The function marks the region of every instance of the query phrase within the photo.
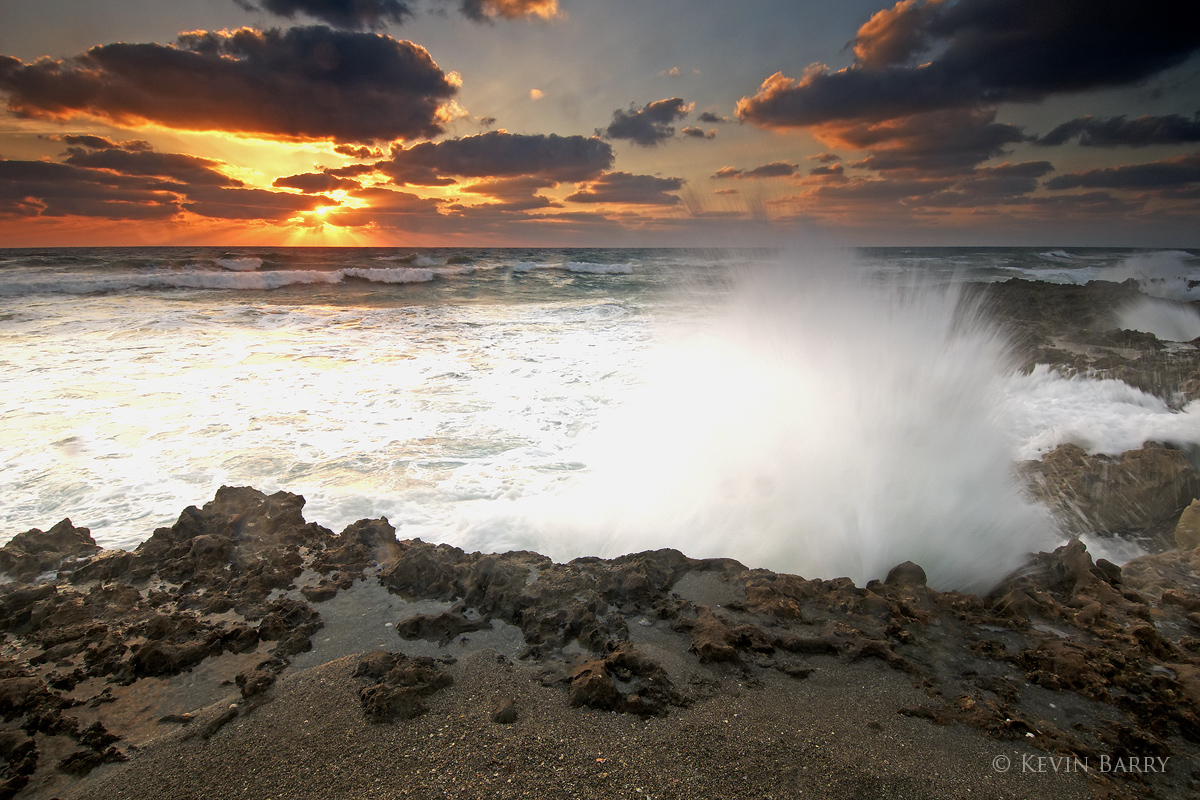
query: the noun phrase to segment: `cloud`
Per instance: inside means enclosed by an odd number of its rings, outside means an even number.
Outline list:
[[[558,182],[542,177],[531,177],[523,176],[514,178],[501,178],[482,180],[462,189],[464,192],[483,195],[493,198],[494,202],[487,204],[487,208],[494,210],[523,211],[553,207],[562,207],[561,204],[537,194],[538,190],[555,186]]]
[[[541,100],[544,96],[544,92],[537,88],[532,88],[529,93],[530,99],[534,101]]]
[[[677,205],[680,201],[680,197],[667,193],[682,189],[684,181],[679,178],[661,178],[645,175],[636,175],[624,172],[609,172],[590,182],[583,188],[567,197],[568,201],[582,203],[613,203],[651,205]]]
[[[786,177],[794,175],[799,165],[786,162],[772,162],[747,170],[730,167],[722,167],[712,177],[720,179],[757,179],[781,177]]]
[[[529,18],[551,19],[559,16],[559,12],[557,0],[461,0],[460,10],[463,15],[475,21],[493,21],[498,18],[510,19]]]
[[[84,168],[54,162],[0,160],[0,216],[56,217],[69,216],[99,217],[117,220],[148,220],[169,218],[179,213],[177,187],[161,180],[119,175],[106,170]]]
[[[605,137],[611,139],[626,139],[642,146],[653,146],[674,136],[675,130],[671,123],[686,117],[692,107],[681,98],[676,97],[653,102],[641,108],[632,105],[628,110],[617,109],[613,113],[613,120],[603,133]]]
[[[681,132],[683,136],[691,138],[708,139],[714,139],[717,135],[717,130],[711,129],[706,132],[702,128],[696,127],[684,127]]]
[[[918,171],[938,173],[967,171],[978,164],[1005,153],[1008,145],[1024,142],[1029,139],[1018,126],[995,122],[995,109],[952,109],[874,122],[832,123],[814,127],[813,134],[827,145],[871,151],[868,157],[855,163],[856,167],[881,171]]]
[[[325,206],[337,206],[338,202],[320,195],[302,195],[251,188],[200,188],[187,191],[187,199],[181,204],[184,209],[201,216],[233,220],[249,220],[284,221],[301,213]]]
[[[807,160],[816,161],[825,164],[836,162],[841,160],[840,156],[831,152],[826,152],[817,155],[809,156]]]
[[[531,177],[544,179],[553,183],[584,181],[597,176],[613,164],[612,147],[600,139],[580,136],[536,135],[511,134],[504,131],[490,131],[478,135],[432,143],[421,143],[408,148],[393,147],[391,159],[375,164],[378,170],[392,177],[397,184],[429,185],[447,185],[456,182],[456,178],[498,178]]]
[[[204,216],[228,219],[282,221],[321,206],[336,205],[336,201],[324,196],[306,196],[245,187],[243,183],[220,172],[220,162],[185,154],[155,152],[143,142],[115,143],[101,137],[63,137],[64,141],[86,141],[87,147],[69,147],[64,162],[34,161],[0,161],[0,216],[16,215],[50,217],[76,216],[128,220],[158,220],[176,217],[186,210]]]
[[[340,207],[329,212],[325,220],[331,224],[344,227],[378,226],[383,227],[404,228],[419,224],[427,225],[440,222],[443,218],[439,211],[441,200],[431,198],[423,198],[411,193],[397,191],[381,187],[371,187],[351,192],[352,196],[367,203],[365,208]]]
[[[443,106],[457,93],[457,83],[437,66],[423,47],[376,34],[335,31],[325,27],[299,27],[286,30],[249,30],[182,33],[174,45],[116,43],[98,46],[78,56],[60,61],[44,59],[28,64],[0,55],[0,91],[8,95],[8,109],[19,116],[63,119],[87,114],[122,124],[155,123],[176,129],[225,131],[291,139],[331,139],[345,144],[429,137],[442,133]]]
[[[349,157],[362,159],[373,158],[381,158],[383,154],[379,148],[373,148],[365,146],[338,145],[333,148],[335,153]]]
[[[347,190],[360,189],[361,185],[355,181],[331,175],[327,173],[303,173],[277,178],[271,185],[280,188],[293,188],[307,194],[313,194],[338,190]]]
[[[237,187],[242,186],[243,182],[225,175],[217,169],[219,162],[212,160],[179,153],[161,153],[139,148],[131,150],[112,145],[101,149],[68,148],[65,163],[84,168],[109,170],[131,176],[151,176],[177,181],[183,184]]]
[[[233,0],[236,4],[252,11],[260,10],[292,20],[298,13],[323,21],[334,27],[346,29],[379,28],[388,20],[400,24],[414,13],[410,4],[401,0],[260,0],[261,10],[248,0]]]
[[[809,176],[840,177],[844,175],[844,167],[840,164],[833,164],[813,168],[809,170]]]
[[[721,116],[709,111],[704,111],[697,118],[699,122],[713,124],[725,124],[729,122],[729,118]]]
[[[820,64],[812,65],[796,81],[778,72],[765,80],[756,95],[741,98],[736,109],[740,119],[767,128],[804,127],[838,121],[876,122],[940,109],[966,108],[1008,102],[1035,102],[1049,95],[1131,84],[1178,64],[1200,48],[1200,27],[1180,24],[1189,5],[1178,0],[1131,3],[1120,0],[906,0],[878,13],[860,28],[854,42],[855,62],[851,67],[835,72]]]
[[[1173,145],[1200,142],[1200,114],[1189,120],[1176,113],[1165,116],[1144,116],[1129,120],[1124,115],[1106,119],[1084,116],[1059,125],[1047,134],[1034,140],[1035,144],[1049,146],[1060,145],[1077,136],[1080,146],[1113,148],[1119,146],[1140,147],[1155,145]]]
[[[1056,177],[1045,183],[1048,189],[1092,188],[1121,189],[1167,189],[1200,182],[1200,152],[1147,163],[1074,172]]]

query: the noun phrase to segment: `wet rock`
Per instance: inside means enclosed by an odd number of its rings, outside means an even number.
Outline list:
[[[394,591],[416,597],[448,600],[462,595],[460,581],[469,571],[469,558],[463,550],[446,545],[429,545],[419,540],[400,543],[399,553],[389,563],[380,575],[380,580],[383,585]]]
[[[490,713],[490,719],[493,724],[511,724],[516,722],[518,718],[517,710],[513,701],[510,697],[501,696],[494,699],[492,705]]]
[[[236,675],[235,682],[243,697],[249,699],[266,692],[275,683],[276,677],[274,672],[270,670],[255,669]]]
[[[150,641],[136,648],[130,659],[130,669],[135,677],[151,677],[175,675],[198,664],[212,653],[212,648],[204,644],[194,642],[183,645],[176,645],[160,641]]]
[[[674,688],[663,668],[625,641],[603,657],[586,661],[572,670],[568,677],[568,698],[571,705],[646,716],[666,714],[670,706],[686,705],[687,700]]]
[[[446,643],[462,634],[492,628],[491,622],[486,619],[470,619],[459,610],[453,609],[440,614],[432,615],[419,614],[411,616],[397,623],[395,629],[400,637],[406,639],[424,639]]]
[[[373,722],[386,722],[409,719],[424,713],[427,709],[421,698],[432,694],[453,684],[453,678],[442,669],[438,661],[425,657],[409,657],[399,653],[378,651],[361,657],[355,671],[354,676],[372,679],[372,683],[359,689],[358,693],[365,715]]]
[[[205,740],[209,739],[217,733],[222,728],[229,723],[236,719],[240,712],[240,706],[233,704],[219,715],[211,720],[199,729],[198,733],[201,738]]]
[[[1174,540],[1178,547],[1185,550],[1190,550],[1200,546],[1200,499],[1195,499],[1184,510],[1174,530]]]
[[[22,714],[33,706],[45,692],[44,684],[41,679],[26,675],[0,678],[0,715],[6,720],[10,720]]]
[[[918,565],[910,561],[905,561],[891,569],[885,579],[884,584],[892,586],[922,587],[927,585],[927,577],[925,571]]]
[[[69,559],[73,560],[89,557],[101,550],[92,537],[89,529],[74,526],[69,519],[64,519],[45,532],[35,528],[16,535],[0,549],[0,572],[22,581],[32,581],[44,573],[58,570]]]
[[[1149,441],[1142,449],[1129,451],[1116,458],[1101,454],[1091,455],[1074,444],[1062,445],[1038,461],[1026,461],[1022,466],[1034,495],[1047,504],[1067,529],[1077,533],[1091,532],[1112,534],[1134,532],[1155,532],[1161,526],[1172,525],[1184,508],[1200,494],[1200,477],[1180,451]]]
[[[0,731],[0,800],[6,800],[14,795],[28,783],[29,779],[36,769],[39,756],[39,751],[35,740],[24,732],[25,731]]]
[[[97,767],[105,763],[120,762],[127,760],[126,755],[111,747],[102,752],[90,749],[81,749],[73,752],[59,762],[58,770],[64,773],[78,776],[82,776],[87,774]]]
[[[264,640],[282,640],[296,632],[308,637],[323,626],[319,612],[302,602],[288,598],[281,598],[269,606],[269,611],[259,623],[258,630],[259,637]]]
[[[141,581],[155,573],[174,582],[219,589],[231,589],[234,594],[253,593],[264,597],[271,589],[284,588],[301,573],[299,547],[323,549],[332,538],[332,533],[318,525],[304,522],[302,511],[305,501],[302,496],[280,491],[268,496],[252,488],[222,486],[213,499],[201,508],[187,507],[172,527],[156,529],[151,537],[137,548],[129,573]]]
[[[419,693],[411,687],[399,687],[384,683],[364,687],[359,690],[359,697],[366,717],[373,722],[391,722],[411,719],[427,712],[428,708],[423,702]]]
[[[359,520],[348,526],[335,538],[327,542],[324,550],[314,559],[313,569],[324,574],[336,570],[361,577],[365,569],[372,564],[384,564],[398,557],[402,550],[395,536],[395,528],[384,518]]]
[[[306,586],[301,589],[301,594],[310,602],[325,602],[335,597],[338,591],[338,585],[328,583],[323,580],[319,586]]]
[[[723,619],[715,615],[709,608],[703,606],[698,609],[698,617],[690,631],[692,649],[702,663],[715,662],[739,662],[740,658],[736,649],[732,644],[736,638],[733,632]]]

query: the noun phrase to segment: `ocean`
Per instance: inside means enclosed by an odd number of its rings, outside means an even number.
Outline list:
[[[57,248],[0,250],[1,416],[0,539],[68,517],[107,547],[130,549],[226,484],[304,494],[306,518],[338,531],[359,518],[386,516],[401,536],[486,551],[531,548],[558,560],[674,546],[692,557],[724,557],[809,577],[877,578],[903,559],[923,564],[935,585],[971,588],[995,579],[1029,552],[1061,544],[1064,535],[1014,478],[1013,465],[1069,442],[1114,455],[1153,439],[1200,448],[1200,402],[1177,407],[1122,383],[1014,368],[1002,334],[960,302],[963,284],[1021,278],[1059,283],[1137,279],[1146,298],[1113,323],[1181,343],[1200,335],[1200,284],[1200,257],[1195,252],[1032,248],[891,248],[800,253],[761,250],[185,248]],[[1133,543],[1095,541],[1092,552],[1121,560],[1139,552]]]

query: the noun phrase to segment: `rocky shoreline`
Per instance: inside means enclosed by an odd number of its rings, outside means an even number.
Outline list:
[[[968,730],[1002,755],[1012,743],[1043,759],[1166,759],[1167,772],[1084,773],[1070,778],[1113,797],[1191,797],[1200,784],[1200,550],[1170,551],[1118,565],[1092,559],[1078,540],[1037,557],[985,596],[934,591],[917,564],[899,564],[883,581],[807,580],[718,559],[696,560],[671,550],[557,564],[535,553],[480,554],[414,540],[398,542],[387,520],[362,520],[337,535],[304,519],[298,495],[224,487],[202,508],[190,507],[135,551],[98,551],[87,530],[63,524],[17,537],[4,548],[8,562],[26,565],[0,595],[4,635],[0,679],[5,797],[115,797],[157,750],[219,748],[233,722],[254,726],[294,678],[338,664],[345,690],[357,698],[356,714],[369,725],[399,727],[443,709],[450,698],[470,692],[481,725],[536,725],[544,710],[514,701],[522,690],[479,697],[461,662],[483,663],[550,695],[561,709],[641,720],[678,718],[719,698],[789,685],[797,692],[816,674],[891,673],[915,693],[897,695],[890,713],[929,726]],[[968,765],[978,778],[998,778],[986,762]],[[477,796],[448,794],[435,783],[422,796]]]
[[[1069,533],[1137,538],[1154,553],[1120,565],[1092,557],[1078,539],[1037,555],[983,596],[931,589],[920,566],[908,562],[862,587],[845,579],[813,580],[665,550],[559,564],[535,552],[475,553],[397,537],[387,519],[361,520],[336,533],[304,519],[302,496],[227,486],[131,551],[101,551],[87,530],[64,520],[48,530],[21,533],[0,549],[0,701],[0,798],[559,797],[1193,797],[1200,793],[1200,487],[1192,453],[1149,442],[1144,448],[1109,458],[1068,444],[1019,470]],[[1114,310],[1138,294],[1135,284],[1060,286],[1011,281],[988,288],[978,304],[1008,329],[1018,363],[1128,381],[1178,408],[1200,397],[1200,350],[1112,328]]]

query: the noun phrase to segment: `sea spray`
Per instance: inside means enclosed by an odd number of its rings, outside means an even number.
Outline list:
[[[503,544],[538,549],[560,559],[589,553],[608,556],[661,547],[674,547],[694,557],[733,557],[751,565],[825,579],[845,575],[861,584],[907,559],[922,564],[936,588],[986,589],[1033,551],[1053,546],[1060,540],[1045,510],[1027,500],[1013,475],[1012,446],[1001,426],[1005,344],[975,313],[961,308],[954,289],[869,282],[782,269],[762,269],[746,276],[732,303],[667,337],[648,358],[646,381],[582,438],[575,453],[588,472],[554,496],[526,497],[514,504],[508,519],[475,517],[452,538],[467,547]]]

